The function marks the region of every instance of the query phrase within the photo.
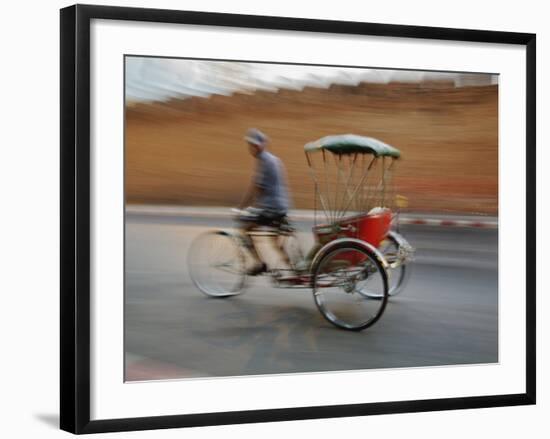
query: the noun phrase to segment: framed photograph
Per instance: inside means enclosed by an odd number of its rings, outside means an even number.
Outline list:
[[[75,5],[61,10],[61,428],[73,434],[535,404],[535,34],[166,10]]]

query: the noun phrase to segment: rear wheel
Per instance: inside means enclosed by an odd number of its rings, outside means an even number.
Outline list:
[[[399,241],[391,232],[382,242],[379,247],[379,249],[388,263],[388,269],[389,277],[388,281],[389,289],[388,296],[394,296],[398,294],[402,291],[410,272],[410,267],[408,267],[401,254]],[[376,295],[370,291],[365,291],[365,294],[373,298],[381,298],[381,295]]]
[[[391,272],[389,283],[389,295],[392,296],[399,294],[403,289],[410,270],[403,258],[400,251],[400,245],[396,238],[391,233],[383,243],[381,250],[389,265]]]
[[[190,276],[196,286],[205,294],[212,297],[226,297],[240,294],[243,290],[246,278],[245,263],[245,257],[237,238],[226,231],[212,231],[201,235],[195,239],[191,245],[188,255],[188,263]]]
[[[319,310],[328,321],[338,327],[349,330],[362,330],[374,324],[381,316],[387,303],[388,295],[388,284],[386,271],[380,262],[373,254],[363,247],[355,243],[343,242],[329,251],[317,261],[312,270],[312,284],[314,299]],[[365,291],[375,296],[378,300],[371,298]]]

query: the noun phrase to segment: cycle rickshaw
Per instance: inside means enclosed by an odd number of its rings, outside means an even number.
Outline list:
[[[373,138],[348,134],[325,137],[305,145],[305,155],[314,183],[315,201],[313,234],[315,243],[305,256],[299,246],[294,227],[285,219],[272,227],[255,229],[254,236],[261,237],[275,236],[283,237],[284,245],[292,266],[285,269],[271,268],[268,273],[277,288],[311,288],[317,308],[327,320],[338,327],[350,330],[362,330],[374,324],[382,316],[389,297],[402,291],[409,273],[408,264],[412,259],[414,250],[392,225],[398,224],[398,213],[393,210],[395,201],[400,199],[394,192],[392,175],[400,156],[400,150]],[[214,230],[202,234],[192,243],[188,259],[191,278],[197,287],[209,297],[228,297],[242,293],[246,284],[247,251],[239,231]]]

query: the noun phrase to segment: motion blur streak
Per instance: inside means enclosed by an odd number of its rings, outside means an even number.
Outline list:
[[[126,196],[129,203],[236,206],[249,179],[253,164],[244,146],[243,133],[251,126],[260,128],[270,136],[272,149],[286,164],[295,208],[313,208],[313,184],[309,176],[302,145],[323,136],[340,133],[352,133],[374,137],[400,148],[403,157],[395,173],[395,190],[409,199],[408,210],[498,215],[498,77],[494,75],[441,73],[221,62],[188,60],[127,58],[126,143]]]

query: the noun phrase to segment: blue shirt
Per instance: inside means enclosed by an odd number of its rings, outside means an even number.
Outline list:
[[[286,214],[289,208],[289,202],[286,182],[283,165],[280,159],[269,152],[264,150],[256,156],[257,161],[258,159],[255,180],[256,185],[260,188],[260,193],[256,201],[257,206],[261,208],[265,208]]]

